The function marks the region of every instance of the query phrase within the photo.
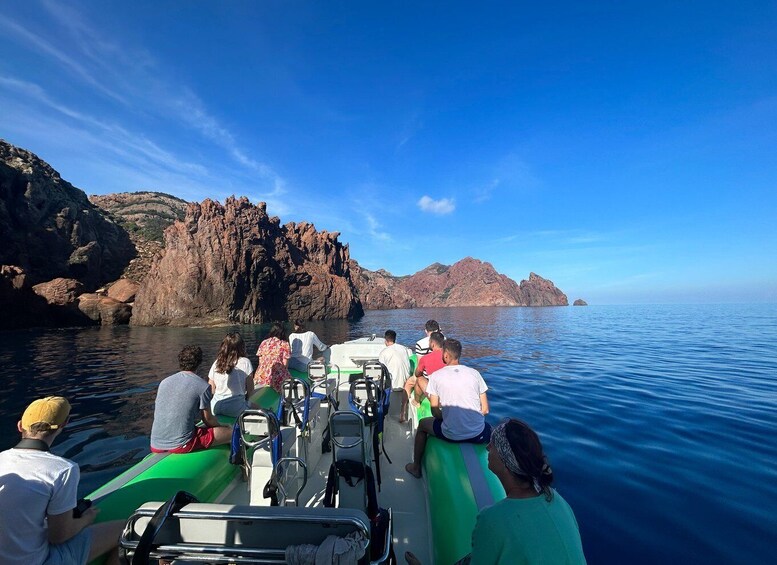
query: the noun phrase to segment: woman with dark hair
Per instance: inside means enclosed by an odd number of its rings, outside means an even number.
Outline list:
[[[254,406],[246,399],[254,393],[254,384],[251,377],[253,370],[252,364],[246,356],[245,344],[239,332],[232,332],[227,334],[223,340],[216,358],[209,372],[208,378],[213,394],[211,406],[213,415],[220,415],[236,417],[246,408]]]
[[[282,381],[291,378],[288,368],[288,364],[291,354],[291,349],[286,337],[285,329],[281,323],[273,323],[267,337],[261,343],[257,351],[259,361],[254,378],[254,384],[262,386],[270,386],[280,393]]]
[[[499,479],[506,493],[506,498],[481,511],[472,534],[472,552],[458,563],[509,565],[519,563],[527,565],[544,564],[577,565],[585,562],[578,526],[571,507],[552,487],[553,473],[545,455],[539,437],[526,423],[516,419],[509,419],[494,428],[488,446],[488,467]],[[405,556],[410,565],[420,563],[409,551]]]

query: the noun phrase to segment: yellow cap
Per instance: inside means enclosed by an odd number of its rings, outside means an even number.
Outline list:
[[[55,396],[51,396],[45,398],[36,400],[31,403],[23,413],[21,421],[23,430],[29,431],[31,426],[37,423],[46,423],[53,429],[57,429],[63,425],[67,420],[70,413],[71,407],[67,399],[63,397]]]

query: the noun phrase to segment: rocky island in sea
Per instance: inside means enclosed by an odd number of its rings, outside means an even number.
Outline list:
[[[568,298],[550,281],[533,273],[519,284],[496,271],[491,264],[469,257],[449,266],[436,263],[412,275],[397,277],[384,270],[370,271],[351,258],[347,244],[340,242],[338,232],[319,231],[308,222],[281,224],[279,218],[268,216],[264,202],[254,206],[247,198],[228,198],[223,204],[207,199],[200,203],[188,203],[172,195],[154,192],[123,193],[90,197],[66,181],[53,168],[32,153],[0,140],[0,257],[0,329],[40,326],[71,326],[94,324],[173,325],[177,326],[255,323],[294,318],[324,319],[360,317],[365,309],[466,306],[566,306]]]

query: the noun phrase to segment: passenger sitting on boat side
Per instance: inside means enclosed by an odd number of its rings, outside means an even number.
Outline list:
[[[253,370],[252,364],[246,356],[246,350],[244,340],[238,332],[229,332],[222,342],[217,357],[210,369],[208,379],[213,395],[211,403],[211,410],[214,415],[222,415],[232,417],[236,417],[247,408],[259,408],[246,399],[254,393]]]
[[[494,427],[488,449],[488,468],[499,478],[507,497],[479,513],[472,535],[472,553],[456,564],[485,565],[511,565],[515,563],[534,565],[550,563],[557,564],[578,565],[586,563],[577,522],[569,504],[552,488],[553,476],[538,435],[525,423],[513,418]],[[409,565],[420,565],[419,560],[409,551],[404,557]]]
[[[430,336],[430,344],[432,351],[424,356],[419,360],[415,375],[416,378],[414,390],[417,401],[422,401],[425,395],[429,380],[429,376],[436,371],[444,367],[445,363],[442,356],[443,352],[443,346],[445,339],[442,333],[438,332],[433,332]]]
[[[436,332],[441,332],[440,327],[437,321],[430,319],[425,323],[425,336],[416,342],[414,348],[414,352],[419,358],[431,352],[429,341],[431,333]]]
[[[432,435],[446,441],[476,443],[484,443],[489,441],[491,429],[485,418],[489,410],[486,392],[488,388],[480,373],[476,370],[460,364],[461,343],[454,339],[445,339],[443,346],[443,360],[446,366],[435,371],[429,380],[426,392],[429,397],[433,417],[420,419],[415,437],[413,462],[406,464],[406,470],[417,478],[421,478],[421,464],[428,437]]]
[[[384,335],[384,342],[386,346],[380,353],[378,361],[387,367],[391,380],[391,386],[393,390],[403,390],[406,382],[410,374],[410,350],[401,344],[396,343],[396,332],[392,330],[387,330]],[[407,396],[403,394],[400,422],[407,420]],[[404,414],[404,420],[401,418]]]
[[[288,368],[291,354],[291,350],[282,324],[277,322],[272,324],[268,335],[261,343],[257,351],[258,360],[258,366],[254,375],[254,383],[260,386],[270,386],[280,393],[283,381],[291,378]]]
[[[70,404],[64,397],[48,397],[31,402],[16,425],[23,438],[18,445],[0,453],[0,563],[7,565],[72,564],[83,565],[109,552],[107,563],[118,563],[117,541],[124,526],[125,520],[113,521],[92,525],[100,510],[95,507],[88,507],[77,518],[73,511],[78,506],[77,496],[80,474],[78,464],[49,452],[50,447],[69,422]]]
[[[150,442],[152,452],[186,453],[203,450],[213,446],[229,443],[232,433],[231,427],[220,425],[210,408],[212,397],[211,386],[195,372],[202,362],[202,352],[199,346],[186,346],[180,352],[178,358],[180,371],[162,380],[159,385],[157,393]],[[198,427],[197,422],[201,419],[206,427]]]
[[[317,336],[314,332],[306,329],[303,320],[296,320],[294,323],[294,332],[289,335],[289,343],[291,347],[291,357],[288,367],[303,372],[307,372],[308,364],[313,360],[313,347],[315,346],[319,351],[323,352],[327,347]]]

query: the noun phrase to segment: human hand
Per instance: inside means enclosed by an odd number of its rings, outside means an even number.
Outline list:
[[[94,506],[92,506],[85,510],[82,514],[80,520],[84,520],[87,526],[88,525],[92,524],[95,520],[101,509]]]

